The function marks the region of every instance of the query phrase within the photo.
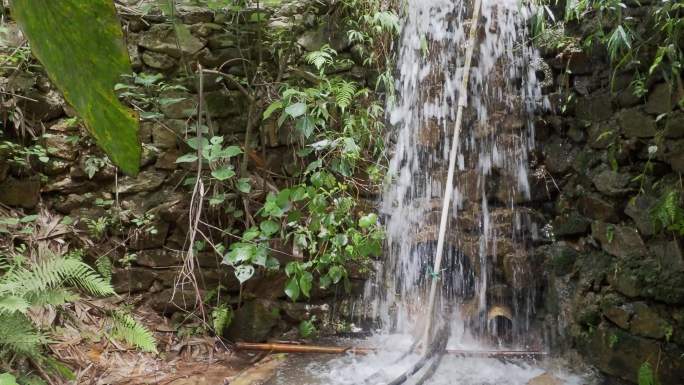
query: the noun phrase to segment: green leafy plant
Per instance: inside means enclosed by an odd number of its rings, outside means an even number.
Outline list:
[[[35,263],[29,263],[26,258],[16,256],[12,258],[4,257],[0,262],[0,322],[3,326],[0,330],[0,357],[26,356],[45,364],[46,357],[42,353],[42,346],[48,342],[47,335],[31,319],[28,315],[29,308],[61,305],[78,300],[77,289],[92,295],[102,296],[114,294],[112,286],[89,266],[72,256],[51,256]]]
[[[661,197],[658,202],[651,211],[651,217],[657,227],[661,229],[671,231],[681,236],[684,235],[684,208],[681,204],[681,196],[679,191],[675,190],[667,190]]]
[[[315,325],[316,317],[312,316],[310,319],[301,321],[298,327],[298,331],[301,338],[311,338],[317,335],[318,331]]]
[[[638,385],[658,385],[659,383],[656,378],[655,374],[650,363],[645,361],[639,368],[637,377],[638,381]]]
[[[232,323],[233,315],[232,308],[224,304],[215,307],[212,311],[212,324],[214,331],[217,335],[221,335],[225,329]]]
[[[111,318],[113,322],[112,334],[115,338],[123,340],[143,351],[157,353],[156,342],[154,337],[150,330],[141,324],[130,314],[122,310],[115,310],[112,314]]]

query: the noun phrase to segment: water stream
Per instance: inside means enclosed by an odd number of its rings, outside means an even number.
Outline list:
[[[531,234],[525,201],[529,200],[528,151],[534,144],[533,112],[544,105],[534,65],[539,56],[529,43],[527,22],[532,13],[531,6],[518,0],[483,0],[472,68],[464,68],[464,55],[468,42],[472,3],[466,0],[407,0],[404,12],[404,24],[399,49],[396,105],[390,108],[392,155],[389,172],[392,179],[382,198],[381,209],[387,230],[387,247],[384,259],[376,264],[377,278],[368,283],[360,311],[376,320],[375,335],[363,344],[385,348],[372,356],[295,361],[281,371],[277,384],[357,384],[379,370],[388,381],[417,360],[417,353],[402,356],[421,335],[427,320],[427,290],[432,279],[441,280],[436,316],[438,324],[434,329],[445,331],[436,338],[448,338],[447,348],[482,350],[486,349],[545,350],[544,342],[535,324],[538,266],[529,254]],[[547,369],[548,364],[477,358],[460,358],[446,355],[427,384],[500,384],[523,385]],[[467,91],[467,107],[459,139],[455,189],[447,232],[445,256],[441,271],[432,271],[448,166],[449,144],[454,133],[458,97]],[[585,383],[556,369],[555,374],[568,384]],[[460,87],[465,71],[471,71],[468,90]]]

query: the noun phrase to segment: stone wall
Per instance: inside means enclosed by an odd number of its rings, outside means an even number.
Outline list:
[[[643,98],[635,96],[631,84],[634,71],[618,72],[614,79],[605,53],[598,47],[589,55],[579,52],[545,52],[545,59],[553,71],[553,85],[545,89],[552,108],[537,121],[537,159],[535,184],[540,197],[535,206],[545,216],[546,228],[535,251],[544,258],[546,269],[545,308],[548,312],[545,323],[555,347],[576,349],[603,373],[635,383],[639,367],[645,362],[649,362],[663,384],[680,384],[684,376],[684,265],[681,236],[656,226],[651,212],[664,192],[671,189],[682,191],[681,173],[684,169],[684,112],[677,103],[684,95],[656,76],[647,84],[648,92]],[[634,7],[625,12],[638,17],[651,11],[648,6]],[[569,26],[576,36],[582,36],[579,26]]]
[[[85,248],[89,262],[107,257],[114,265],[112,281],[117,292],[142,296],[156,310],[169,315],[196,309],[195,290],[191,285],[179,285],[179,272],[184,263],[189,225],[190,189],[184,181],[194,175],[194,165],[176,163],[177,157],[192,151],[184,141],[195,133],[199,96],[198,67],[217,69],[236,78],[253,76],[258,66],[260,71],[282,72],[273,80],[291,79],[313,69],[298,61],[303,53],[329,43],[354,64],[339,71],[363,83],[367,74],[336,27],[335,19],[326,2],[283,2],[274,7],[242,9],[238,12],[217,11],[195,6],[178,6],[176,26],[157,9],[145,10],[131,7],[138,1],[130,1],[131,6],[119,8],[134,71],[140,76],[162,74],[152,85],[141,85],[141,79],[121,80],[133,86],[137,95],[121,97],[136,104],[154,98],[150,106],[143,108],[140,136],[143,146],[142,168],[137,178],[118,174],[91,140],[39,66],[33,60],[0,76],[4,106],[2,140],[47,148],[49,160],[43,163],[33,156],[27,166],[11,162],[12,152],[6,149],[0,152],[0,203],[9,207],[13,215],[39,213],[67,218],[67,233],[60,235],[72,247]],[[276,329],[282,331],[315,313],[320,321],[326,317],[330,296],[336,295],[337,288],[313,293],[311,304],[285,302],[284,275],[260,273],[242,288],[229,267],[221,264],[221,257],[207,248],[198,252],[193,266],[201,294],[221,287],[234,304],[239,300],[248,301],[238,312],[228,337],[250,340],[263,340]],[[248,98],[232,80],[214,73],[204,73],[203,93],[205,123],[210,134],[224,136],[224,143],[244,145],[249,105]],[[250,170],[258,166],[261,171],[250,173],[253,188],[248,197],[227,196],[235,212],[244,211],[248,202],[262,200],[268,190],[285,184],[287,180],[271,181],[259,175],[277,174],[289,177],[296,159],[288,132],[258,125],[251,147],[259,149],[250,156]],[[203,218],[226,229],[241,229],[241,217],[206,206]],[[228,244],[234,240],[204,225],[203,232]],[[9,23],[9,42],[19,46],[21,36],[15,25]],[[268,105],[273,95],[258,95],[259,103]],[[105,229],[97,233],[98,220],[105,220]],[[276,49],[281,49],[280,60],[273,55]],[[281,256],[281,266],[289,261]],[[270,90],[275,93],[278,82]]]

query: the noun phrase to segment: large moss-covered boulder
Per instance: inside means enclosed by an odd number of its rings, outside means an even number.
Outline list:
[[[261,342],[267,339],[280,319],[280,311],[274,302],[263,300],[253,300],[243,304],[242,307],[235,311],[234,317],[231,324],[224,333],[225,337],[233,341],[240,340],[254,342]]]

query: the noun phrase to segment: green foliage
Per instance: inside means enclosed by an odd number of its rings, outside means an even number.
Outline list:
[[[0,385],[18,385],[15,377],[8,373],[4,373],[0,374]]]
[[[3,326],[0,330],[0,357],[7,355],[21,355],[42,358],[41,348],[47,341],[46,337],[31,320],[27,315],[29,308],[51,305],[56,306],[77,300],[78,296],[70,288],[77,288],[94,295],[109,295],[114,293],[112,287],[90,267],[74,257],[52,256],[36,263],[29,264],[26,259],[18,255],[11,259],[7,258],[0,265],[0,322]]]
[[[212,324],[214,331],[217,335],[221,335],[227,326],[228,327],[232,323],[233,315],[232,308],[226,305],[219,305],[212,310]]]
[[[299,325],[298,330],[300,337],[305,338],[311,338],[316,336],[318,331],[315,325],[316,317],[312,315],[311,319],[301,321]]]
[[[116,310],[112,315],[113,324],[112,335],[116,338],[121,339],[143,351],[157,353],[156,342],[154,337],[151,331],[137,321],[133,316],[126,312],[121,310]]]
[[[638,19],[630,16],[627,11],[632,4],[619,0],[578,0],[565,2],[564,18],[557,18],[549,6],[563,4],[557,0],[537,0],[537,13],[533,20],[533,31],[535,38],[544,45],[553,45],[554,41],[560,43],[557,48],[580,48],[588,50],[598,44],[604,45],[616,74],[619,69],[628,68],[636,70],[635,79],[643,83],[645,73],[649,78],[658,72],[674,87],[682,87],[681,77],[684,54],[681,42],[684,37],[684,2],[670,0],[658,1],[650,5],[649,13]],[[556,32],[563,30],[564,24],[575,22],[590,27],[579,42]],[[637,94],[643,94],[643,87],[635,90]]]
[[[87,128],[114,163],[127,173],[136,174],[140,166],[141,148],[137,135],[138,129],[138,116],[119,102],[113,90],[121,75],[132,72],[127,50],[123,42],[123,35],[113,2],[106,0],[94,0],[86,2],[74,0],[65,0],[57,2],[50,0],[13,0],[11,4],[13,17],[17,20],[31,44],[32,51],[42,64],[52,80],[83,119]]]
[[[684,235],[684,208],[681,203],[681,192],[676,190],[669,190],[665,192],[651,211],[651,216],[656,226],[661,229],[671,231],[681,236]]]
[[[638,369],[638,385],[658,385],[659,383],[656,378],[655,374],[650,363],[645,361]]]

